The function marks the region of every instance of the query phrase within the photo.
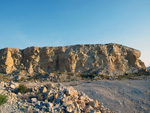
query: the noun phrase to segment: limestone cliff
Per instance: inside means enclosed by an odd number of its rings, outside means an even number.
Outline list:
[[[82,73],[95,73],[101,75],[122,75],[125,73],[134,73],[139,71],[140,70],[145,70],[146,68],[144,64],[139,58],[141,54],[140,51],[124,46],[118,44],[110,43],[112,44],[108,44],[80,45],[69,46],[55,47],[30,47],[23,50],[11,48],[5,48],[0,50],[0,72],[3,73],[11,73],[19,71],[23,71],[31,75],[35,73],[41,73],[48,72],[46,73],[57,72],[61,72]]]

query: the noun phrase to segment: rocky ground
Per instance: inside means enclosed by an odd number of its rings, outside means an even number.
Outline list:
[[[43,82],[41,86],[38,82],[36,83],[25,83],[28,84],[28,92],[21,94],[19,91],[19,84],[14,82],[10,82],[9,84],[4,82],[1,82],[0,85],[0,94],[3,94],[8,96],[8,102],[6,103],[0,107],[0,113],[24,113],[41,113],[45,112],[56,113],[100,113],[114,113],[107,108],[106,108],[96,100],[90,99],[85,93],[77,91],[72,87],[66,87],[61,84],[44,83]]]
[[[69,112],[72,113],[80,113],[84,112],[89,113],[112,113],[112,111],[119,113],[150,113],[150,76],[134,76],[129,79],[111,80],[113,79],[105,80],[107,79],[99,80],[95,80],[91,81],[90,79],[74,81],[70,82],[56,83],[52,83],[49,81],[40,81],[36,80],[23,82],[22,83],[16,82],[0,82],[0,94],[8,95],[8,102],[1,106],[0,107],[0,113],[44,113],[42,112],[63,113]],[[28,92],[21,94],[18,90],[19,84],[23,84],[28,87]]]
[[[117,80],[111,80],[91,81],[73,82],[63,83],[64,85],[68,85],[74,87],[76,90],[81,91],[88,95],[91,98],[96,99],[102,103],[105,107],[109,107],[111,111],[112,110],[118,113],[150,113],[150,76],[145,76],[147,77],[137,77],[141,80],[131,80],[127,79]]]

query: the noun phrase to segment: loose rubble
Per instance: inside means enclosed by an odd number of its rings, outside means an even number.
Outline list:
[[[22,94],[16,91],[19,85],[18,83],[10,82],[9,84],[7,83],[1,82],[0,84],[0,88],[3,90],[0,90],[0,94],[4,94],[8,96],[8,102],[0,107],[2,113],[5,112],[5,106],[11,105],[13,106],[17,106],[11,112],[25,112],[30,113],[28,112],[41,113],[45,112],[56,113],[113,113],[115,112],[111,111],[107,108],[106,108],[96,100],[91,99],[85,94],[76,90],[72,87],[66,87],[59,83],[60,84],[55,84],[49,83],[45,85],[41,85],[29,88],[30,89],[29,92]],[[9,111],[7,111],[8,113],[9,113]]]

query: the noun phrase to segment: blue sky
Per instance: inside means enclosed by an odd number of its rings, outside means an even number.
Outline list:
[[[131,47],[140,50],[142,54],[141,58],[145,63],[148,67],[150,64],[150,0],[0,0],[0,48],[10,47],[15,48],[19,48],[23,49],[30,46],[36,46],[40,47],[47,46],[60,46],[80,44],[96,44],[117,43]]]

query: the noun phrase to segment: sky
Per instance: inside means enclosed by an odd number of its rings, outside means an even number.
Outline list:
[[[97,44],[116,43],[131,47],[137,49],[141,51],[141,55],[140,59],[147,65],[145,66],[150,66],[150,0],[0,0],[0,49],[5,47],[18,48],[23,49],[32,46],[44,47],[45,46],[63,46],[79,44]]]

